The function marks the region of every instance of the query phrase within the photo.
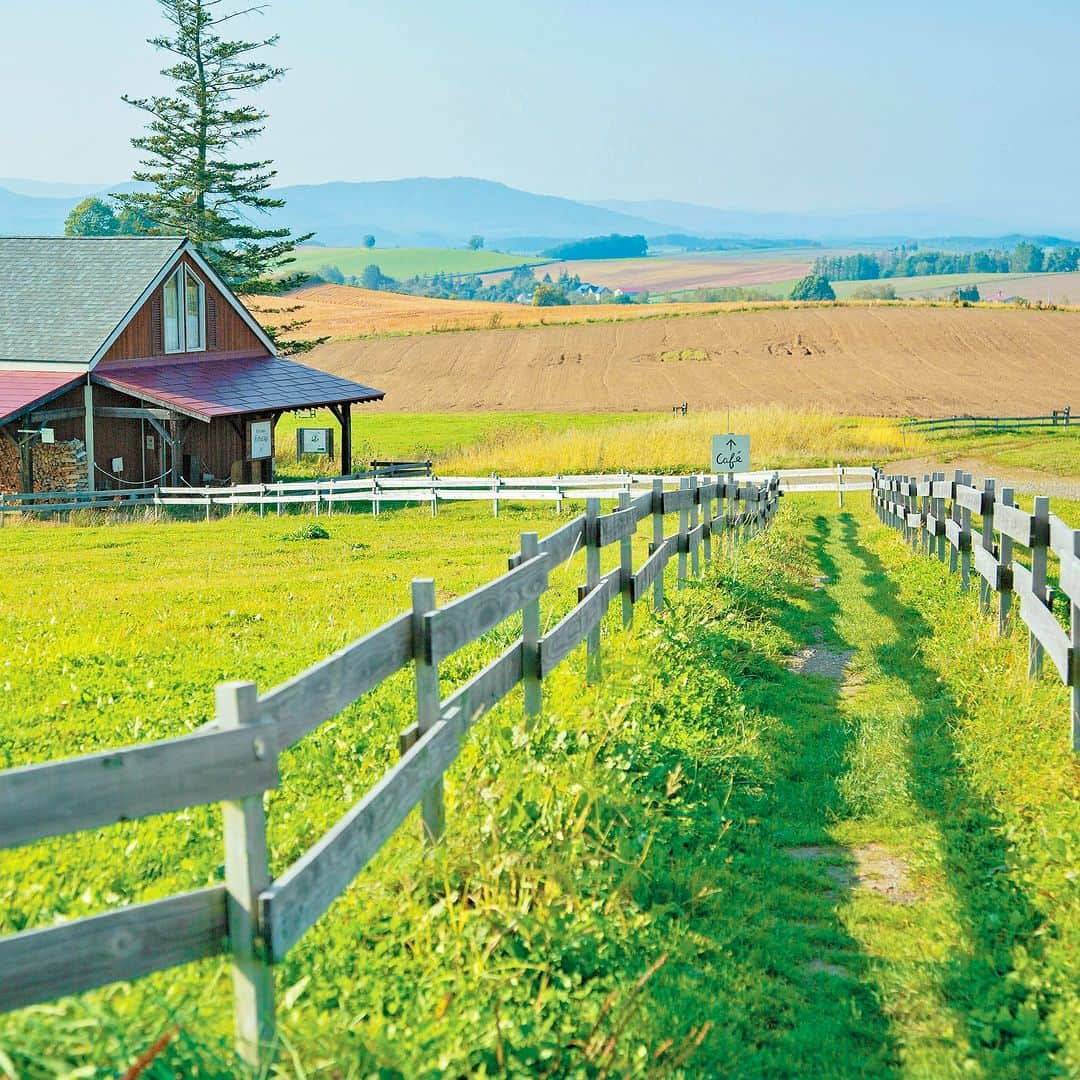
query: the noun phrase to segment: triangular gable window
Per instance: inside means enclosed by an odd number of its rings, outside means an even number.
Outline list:
[[[181,266],[166,281],[163,288],[163,322],[164,352],[177,353],[204,351],[206,346],[206,308],[204,283],[187,266]]]

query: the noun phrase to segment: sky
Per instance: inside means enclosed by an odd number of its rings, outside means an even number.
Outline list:
[[[815,0],[728,3],[723,0],[548,0],[544,3],[428,0],[270,0],[266,10],[241,21],[244,36],[281,35],[272,59],[290,70],[260,96],[271,117],[257,152],[275,160],[281,184],[462,175],[498,180],[527,190],[582,199],[674,199],[736,209],[840,212],[904,208],[992,209],[1026,223],[1080,220],[1073,201],[1080,169],[1080,96],[1073,59],[1080,49],[1080,5],[1074,0],[947,0]],[[0,176],[108,184],[128,178],[138,158],[127,142],[141,127],[140,115],[119,98],[159,91],[162,59],[144,40],[163,27],[156,0],[44,0],[34,5],[1,0],[0,98],[5,104],[0,143]]]

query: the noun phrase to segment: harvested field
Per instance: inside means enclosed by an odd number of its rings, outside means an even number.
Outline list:
[[[608,411],[661,410],[686,400],[694,411],[738,404],[820,407],[833,413],[880,416],[1042,413],[1080,398],[1080,313],[981,308],[823,305],[736,310],[701,316],[328,343],[309,354],[308,362],[386,390],[385,408],[397,411],[472,410]]]
[[[399,334],[420,334],[444,331],[534,326],[651,317],[667,314],[698,314],[702,305],[686,304],[629,305],[607,304],[543,307],[514,304],[433,299],[339,285],[321,285],[304,288],[285,296],[247,296],[244,302],[262,322],[272,324],[283,319],[274,315],[274,309],[298,307],[288,318],[311,319],[301,334],[308,337],[330,335],[337,339]],[[712,305],[708,310],[718,310],[722,305]]]
[[[754,286],[798,278],[806,274],[819,251],[779,257],[717,255],[663,256],[627,259],[571,261],[547,264],[537,269],[537,275],[550,274],[554,279],[563,273],[579,276],[582,281],[632,292],[662,293],[703,287]]]

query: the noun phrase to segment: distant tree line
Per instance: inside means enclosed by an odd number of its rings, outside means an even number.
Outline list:
[[[992,249],[967,252],[924,251],[903,246],[887,251],[822,257],[815,261],[814,272],[831,280],[863,281],[881,278],[927,276],[949,274],[978,273],[982,274],[1005,273],[1071,272],[1080,268],[1080,247],[1043,248],[1030,242],[1021,242],[1009,251]]]
[[[558,245],[543,253],[546,257],[561,260],[610,259],[644,257],[648,251],[648,244],[644,235],[630,235],[613,234],[603,237],[590,237]]]
[[[652,248],[674,248],[690,252],[747,251],[782,249],[819,248],[823,245],[817,241],[798,239],[739,237],[726,237],[712,238],[680,233],[673,233],[649,237],[649,243]]]

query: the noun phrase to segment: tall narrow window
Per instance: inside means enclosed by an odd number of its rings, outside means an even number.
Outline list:
[[[167,280],[164,287],[163,308],[164,349],[166,353],[174,353],[183,351],[183,338],[181,318],[181,296],[180,292],[181,270]]]
[[[163,344],[166,353],[175,353],[201,351],[205,350],[205,285],[190,269],[182,266],[166,280],[163,290]]]

